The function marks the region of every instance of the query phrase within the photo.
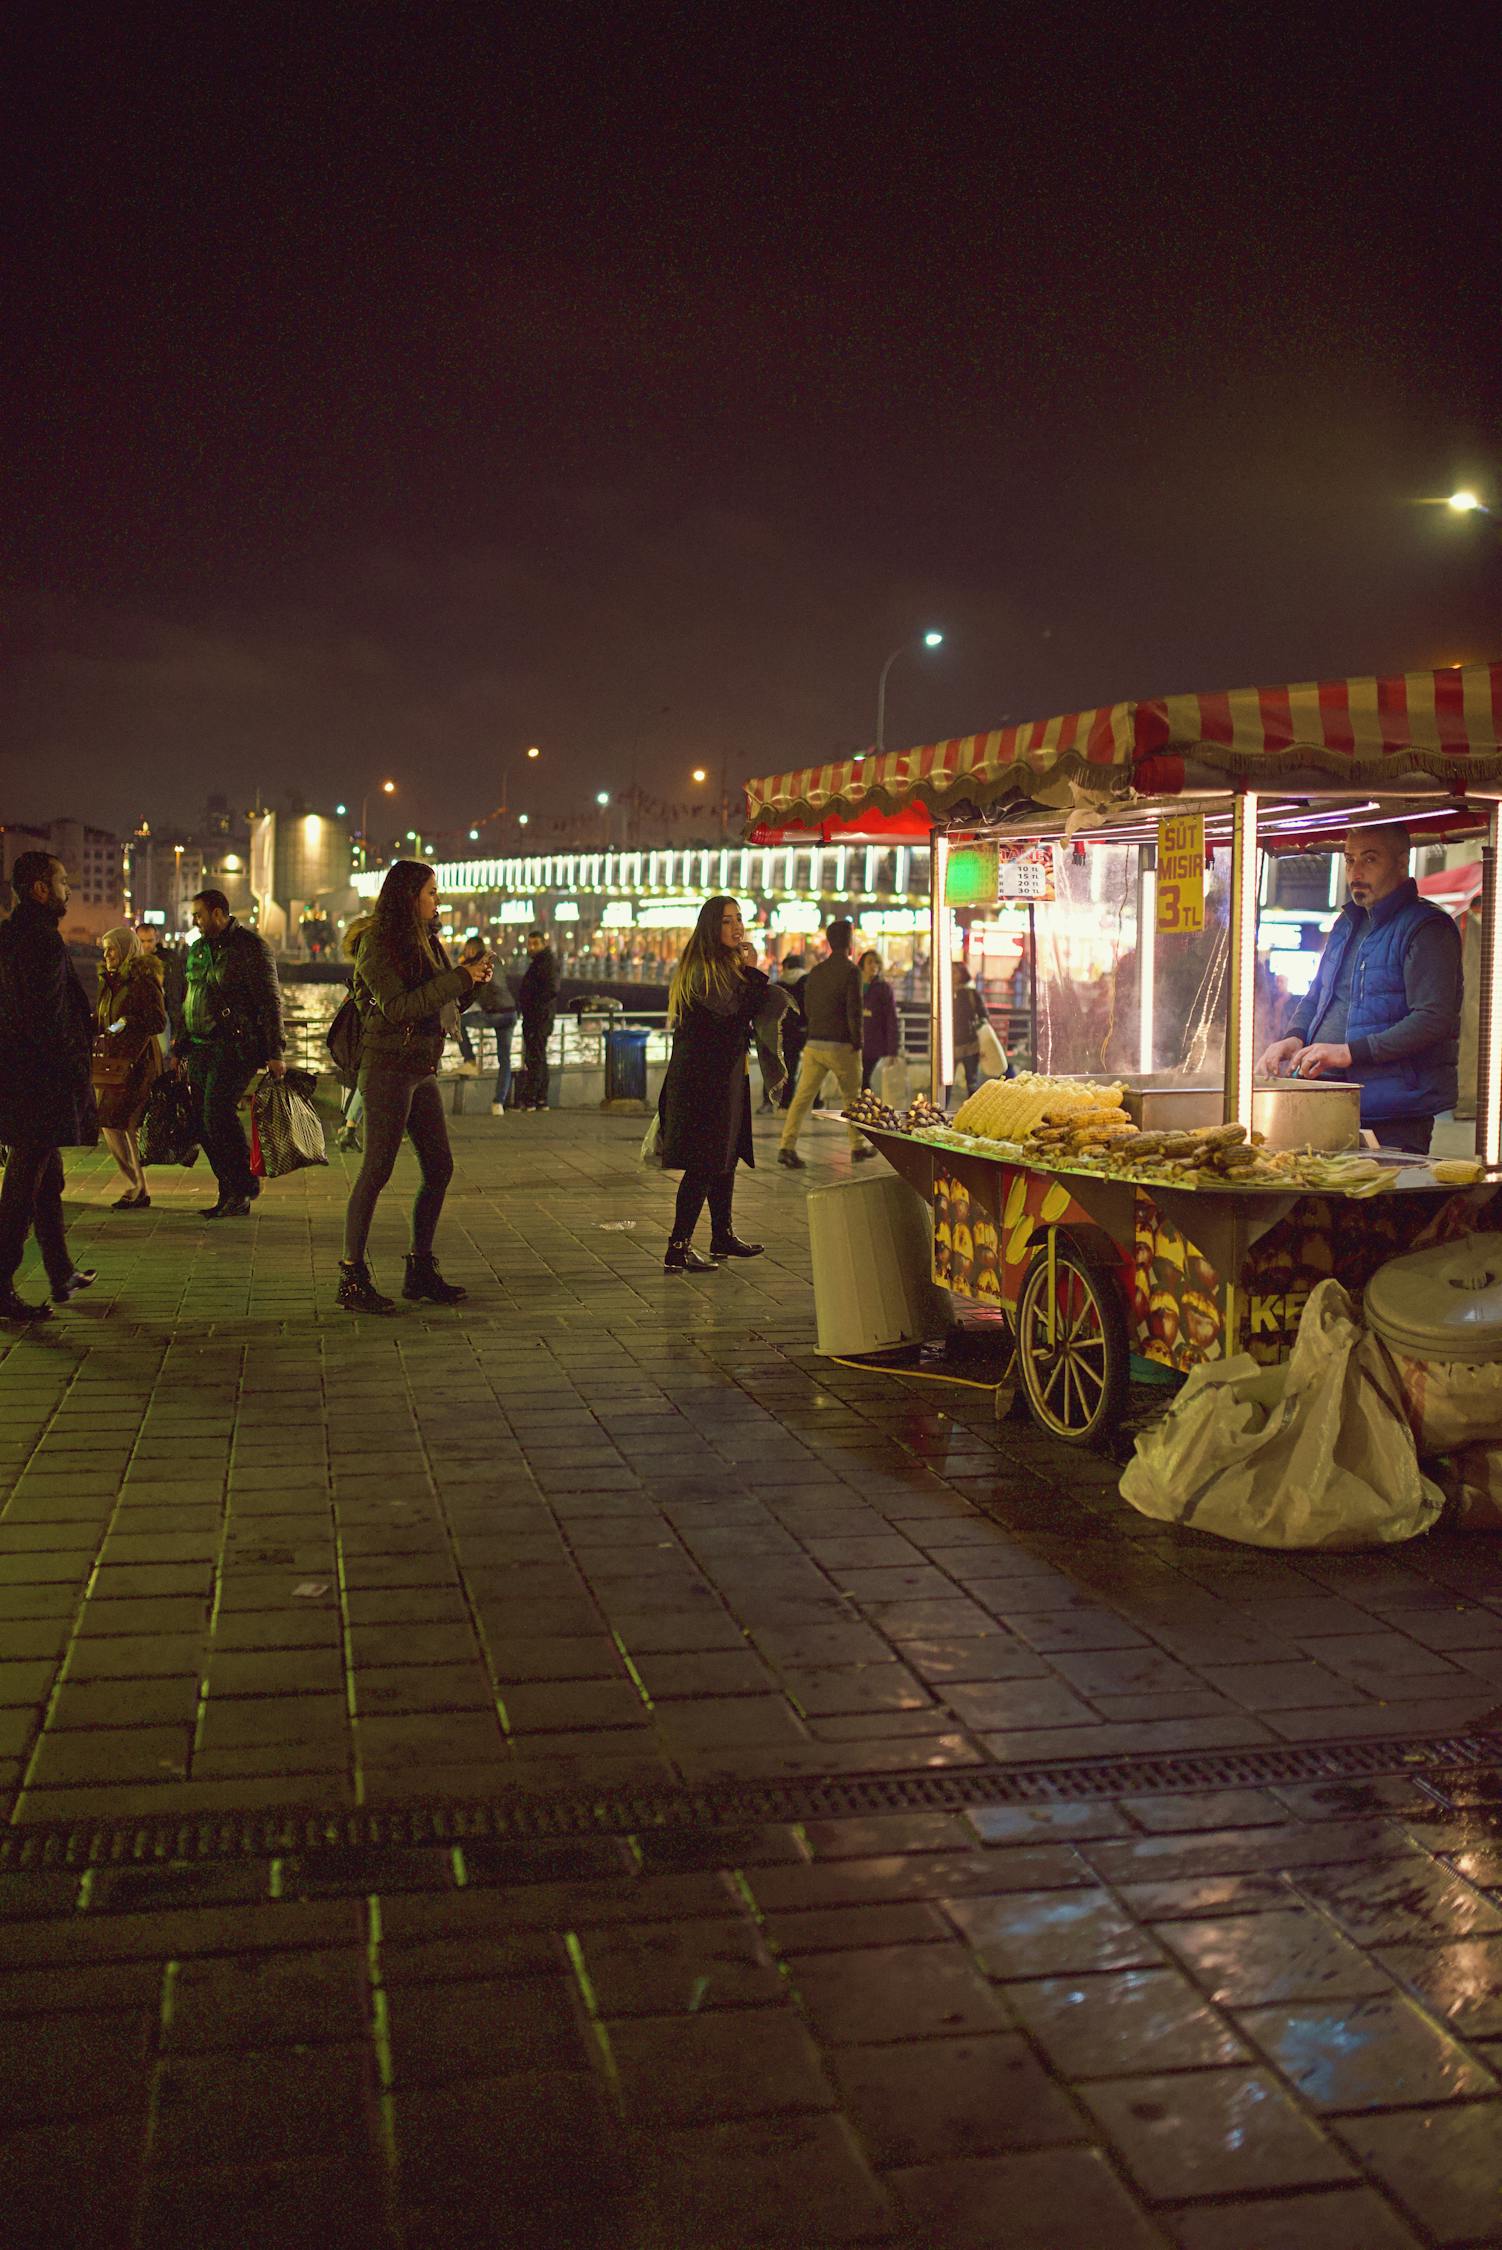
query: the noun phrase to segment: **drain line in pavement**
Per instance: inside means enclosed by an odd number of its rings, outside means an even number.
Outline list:
[[[516,1844],[667,1831],[689,1832],[973,1807],[1109,1800],[1140,1795],[1363,1781],[1392,1776],[1431,1777],[1465,1769],[1502,1768],[1502,1735],[1481,1731],[1435,1737],[1288,1745],[1032,1765],[976,1765],[894,1772],[716,1781],[696,1785],[516,1793],[489,1801],[416,1800],[403,1804],[336,1809],[302,1806],[209,1814],[173,1813],[13,1825],[0,1831],[0,1873],[55,1867],[161,1865],[433,1848],[450,1853],[468,1843]]]

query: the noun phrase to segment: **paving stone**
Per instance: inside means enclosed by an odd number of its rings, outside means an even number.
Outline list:
[[[725,2250],[773,2245],[773,2250],[810,2250],[810,2246],[887,2240],[892,2209],[847,2122],[835,2116],[790,2115],[719,2123],[691,2130],[652,2129],[636,2136],[633,2153],[659,2217],[661,2241]]]
[[[799,2001],[819,2040],[831,2046],[940,2037],[1003,2030],[1010,2022],[1004,2003],[977,1970],[967,1948],[959,1945],[924,1944],[800,1956],[792,1977]],[[912,2057],[921,2076],[933,2058]]]
[[[1405,2102],[1426,2103],[1497,2093],[1496,2079],[1408,2000],[1396,1994],[1380,1994],[1349,2003],[1336,2023],[1323,2003],[1240,2011],[1237,2021],[1308,2103],[1322,2112],[1353,2111],[1378,2106],[1400,2091]]]
[[[1165,2238],[1132,2200],[1098,2148],[1046,2147],[897,2169],[886,2175],[921,2245],[943,2245],[943,2250],[995,2250],[1002,2241],[1008,2250],[1062,2250],[1061,2222],[1079,2243],[1110,2242],[1116,2250],[1160,2250]]]
[[[1152,2198],[1165,2199],[1320,2184],[1354,2176],[1348,2158],[1297,2107],[1269,2073],[1232,2067],[1093,2082],[1080,2088],[1080,2098],[1093,2111],[1137,2184]]]
[[[1139,1927],[1103,1890],[1085,1888],[1078,1890],[1021,1891],[1004,1897],[952,1899],[945,1910],[989,1975],[1003,1982],[1018,1978],[1101,1969],[1157,1966],[1163,1955],[1153,1936]]]
[[[610,2029],[611,2048],[628,2120],[669,2125],[713,2122],[774,2112],[831,2109],[835,2103],[815,2046],[790,2007],[691,2015],[677,2020],[620,2020]]]
[[[1007,2001],[1062,2077],[1079,2080],[1130,2075],[1149,2070],[1187,2069],[1248,2061],[1248,2050],[1227,2023],[1177,1970],[1162,1968],[1021,1982],[1005,1986]]]
[[[1382,2182],[1403,2208],[1436,2243],[1447,2244],[1493,2241],[1502,2230],[1502,2164],[1498,2157],[1502,2104],[1486,2102],[1388,2111],[1372,2117],[1343,2119],[1333,2128],[1352,2154]]]

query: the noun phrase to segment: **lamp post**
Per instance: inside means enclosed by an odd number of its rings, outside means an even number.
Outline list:
[[[722,845],[728,840],[728,793],[727,782],[728,756],[722,755],[719,765],[719,839]],[[693,769],[691,778],[696,785],[703,785],[709,780],[708,769],[700,765]]]
[[[884,750],[885,703],[888,676],[893,665],[899,657],[917,644],[908,639],[891,652],[882,667],[878,684],[875,749],[879,756]],[[932,650],[941,645],[944,638],[942,632],[930,629],[921,636],[921,646]]]
[[[367,823],[370,798],[374,791],[367,789],[362,800],[361,811],[360,833],[363,859],[363,865],[368,869],[370,861]],[[389,797],[395,794],[397,785],[393,780],[388,779],[379,784],[379,792]]]

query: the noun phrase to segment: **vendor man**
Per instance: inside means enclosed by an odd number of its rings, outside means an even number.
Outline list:
[[[1386,824],[1350,830],[1344,848],[1348,899],[1326,944],[1318,970],[1293,1019],[1292,1034],[1266,1048],[1257,1065],[1260,1075],[1332,1076],[1361,1084],[1361,1122],[1382,1145],[1427,1154],[1435,1117],[1456,1103],[1462,984],[1460,932],[1447,914],[1421,898],[1408,870],[1412,840],[1403,826]]]

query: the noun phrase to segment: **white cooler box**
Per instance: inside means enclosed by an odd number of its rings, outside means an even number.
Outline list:
[[[931,1235],[929,1215],[923,1199],[897,1175],[890,1172],[810,1190],[807,1203],[817,1323],[817,1350],[827,1356],[856,1356],[921,1341],[947,1327],[946,1300],[931,1282]]]

